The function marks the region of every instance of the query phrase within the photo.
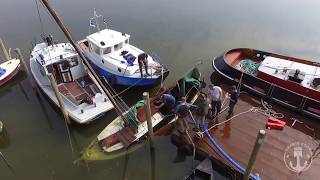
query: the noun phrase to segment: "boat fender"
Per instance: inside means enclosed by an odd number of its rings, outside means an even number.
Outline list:
[[[115,85],[117,81],[117,77],[116,79],[115,75],[109,75],[111,76],[107,76],[107,78],[106,78],[109,83],[109,84],[114,85]]]
[[[276,123],[268,122],[267,121],[266,128],[269,129],[276,129],[281,130],[285,127],[283,126],[285,125]]]
[[[282,130],[286,124],[286,122],[280,120],[273,117],[269,117],[266,124],[266,128],[269,129],[275,129]]]

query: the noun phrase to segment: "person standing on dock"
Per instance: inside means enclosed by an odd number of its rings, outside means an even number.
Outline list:
[[[238,90],[234,84],[230,93],[229,109],[227,118],[228,117],[229,117],[233,115],[234,108],[236,104],[238,101],[239,95],[240,97],[240,93],[239,88]]]
[[[218,86],[213,86],[212,84],[210,85],[209,86],[209,94],[211,101],[211,111],[214,113],[212,113],[214,118],[218,119],[218,115],[221,110],[221,105],[222,93],[222,89]]]
[[[142,53],[138,55],[138,60],[139,68],[141,75],[142,78],[143,76],[143,65],[145,69],[146,76],[150,76],[150,74],[148,72],[148,55],[146,53]]]
[[[201,97],[201,100],[199,104],[198,105],[197,112],[196,110],[197,119],[196,117],[197,123],[197,127],[199,131],[201,128],[201,124],[203,128],[205,121],[207,113],[208,115],[209,107],[210,99],[208,98],[206,94],[202,93],[200,97]]]

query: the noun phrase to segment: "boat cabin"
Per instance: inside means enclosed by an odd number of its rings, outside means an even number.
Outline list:
[[[267,56],[261,63],[258,69],[258,75],[262,73],[264,73],[277,78],[284,80],[289,81],[300,84],[302,86],[308,88],[316,89],[318,88],[314,82],[315,81],[320,78],[320,67],[315,66],[298,62],[288,60],[270,56]]]
[[[129,44],[129,41],[130,35],[113,30],[109,29],[104,29],[88,36],[87,37],[87,41],[88,39],[90,49],[92,50],[98,55],[103,56],[101,55],[106,55],[119,50],[120,49],[121,49],[128,44]]]
[[[60,44],[49,46],[40,50],[35,52],[39,55],[35,57],[40,67],[40,71],[43,76],[45,76],[52,73],[56,79],[57,84],[71,82],[85,75],[86,73],[83,65],[81,60],[79,60],[79,56],[75,53],[73,49],[70,44]],[[45,45],[47,44],[42,44]]]

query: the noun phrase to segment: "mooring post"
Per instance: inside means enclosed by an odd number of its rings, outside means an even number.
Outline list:
[[[67,123],[68,124],[72,123],[71,122],[68,115],[67,110],[66,112],[65,107],[61,96],[58,89],[55,79],[52,74],[49,74],[48,77],[50,81],[52,87],[54,91],[55,95],[57,98],[59,105],[64,117],[64,119]]]
[[[27,73],[27,75],[29,78],[34,76],[30,76],[30,73],[26,62],[25,61],[25,60],[22,55],[21,50],[19,48],[15,48],[14,50],[21,62],[21,64],[22,64],[24,68],[26,73]],[[33,88],[35,87],[35,85],[33,79],[30,79],[30,82]]]
[[[243,177],[243,180],[248,180],[249,178],[249,176],[254,166],[256,158],[260,148],[263,143],[263,142],[265,135],[265,130],[259,130],[259,132],[256,139],[255,145],[252,151],[247,167]]]
[[[148,92],[144,92],[143,94],[144,104],[144,109],[147,122],[149,137],[152,144],[153,141],[153,129],[151,116],[151,112],[150,103],[149,94]]]
[[[8,52],[4,44],[2,39],[0,37],[0,44],[4,57],[6,60],[7,61],[11,60],[10,59]]]

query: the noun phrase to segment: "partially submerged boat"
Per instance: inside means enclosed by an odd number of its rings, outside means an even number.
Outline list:
[[[55,95],[47,75],[52,74],[56,81],[60,95],[62,96],[64,105],[70,117],[76,122],[81,124],[90,122],[96,119],[114,107],[105,94],[102,89],[93,76],[87,69],[78,55],[69,43],[54,44],[52,38],[48,37],[46,42],[38,44],[35,46],[31,54],[30,63],[31,72],[36,82],[40,88],[49,98],[55,105],[59,106],[57,98]]]
[[[128,86],[148,86],[156,84],[158,82],[162,81],[168,76],[169,72],[168,68],[166,66],[155,60],[155,56],[147,55],[148,67],[146,68],[142,67],[142,77],[139,67],[138,56],[142,54],[146,55],[146,53],[140,49],[130,44],[129,45],[130,35],[114,30],[108,28],[101,30],[98,22],[102,20],[105,24],[106,23],[105,19],[100,15],[98,16],[95,11],[94,17],[90,19],[90,28],[93,27],[97,29],[97,32],[90,34],[83,40],[79,42],[80,46],[91,54],[85,54],[96,71],[100,76],[106,78],[110,84]]]
[[[143,139],[148,131],[146,119],[144,112],[143,101],[138,101],[126,114],[131,117],[129,121],[124,120],[119,116],[114,120],[101,132],[90,146],[83,151],[82,159],[87,160],[101,160],[110,159],[129,152],[132,151],[127,147],[131,146],[140,140]],[[164,91],[159,92],[154,98],[151,98],[150,107],[151,105],[152,125],[155,132],[162,127],[168,123],[176,120],[176,116],[171,112],[166,111],[164,108],[157,109],[155,106],[157,101],[163,93],[169,92],[179,101],[181,97],[186,96],[188,102],[194,102],[199,95],[199,91],[202,87],[203,83],[200,79],[201,75],[198,69],[194,68],[182,78],[176,84],[169,88]]]
[[[1,64],[0,65],[0,86],[4,84],[14,77],[19,71],[20,67],[20,60],[18,59],[12,59],[10,60],[5,62]]]
[[[320,120],[320,64],[316,62],[285,56],[253,49],[240,48],[230,50],[224,53],[220,56],[214,59],[212,63],[214,70],[233,83],[241,82],[244,88],[257,95],[267,98],[293,110],[297,111]]]

